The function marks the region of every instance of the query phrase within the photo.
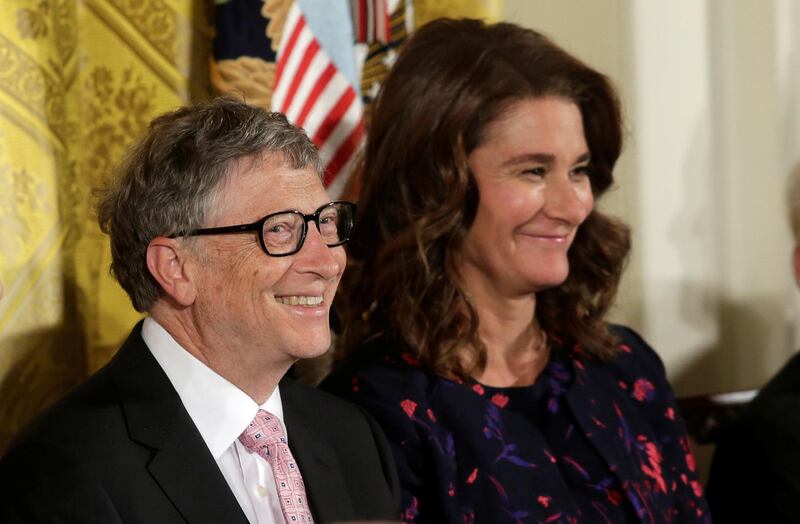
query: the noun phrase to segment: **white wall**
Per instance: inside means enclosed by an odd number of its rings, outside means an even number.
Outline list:
[[[504,0],[505,19],[537,29],[612,78],[620,89],[626,113],[627,145],[617,173],[618,187],[603,204],[607,211],[620,215],[634,228],[634,250],[613,318],[637,328],[662,356],[678,395],[757,387],[776,371],[800,343],[797,335],[800,310],[790,268],[791,239],[785,213],[785,180],[800,154],[800,1],[788,0]]]

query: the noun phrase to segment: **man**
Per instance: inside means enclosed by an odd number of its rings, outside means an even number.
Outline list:
[[[244,523],[321,522],[393,518],[396,514],[396,478],[385,439],[372,421],[354,406],[282,378],[295,360],[322,355],[330,345],[329,309],[346,262],[343,246],[352,228],[353,204],[331,202],[322,185],[319,155],[305,134],[282,116],[225,98],[160,116],[123,163],[114,182],[103,195],[98,208],[101,228],[110,235],[114,274],[138,310],[148,313],[108,365],[24,430],[0,462],[0,522],[183,523]]]
[[[718,442],[712,462],[707,489],[707,497],[715,524],[757,523],[762,524],[785,523],[800,523],[800,353],[798,353],[774,376],[744,410],[738,419],[725,429]],[[795,239],[793,263],[795,280],[800,287],[800,167],[793,172],[789,193],[790,220]]]

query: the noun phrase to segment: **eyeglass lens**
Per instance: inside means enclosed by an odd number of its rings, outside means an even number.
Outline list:
[[[305,218],[300,212],[286,212],[269,217],[263,224],[262,234],[265,246],[270,254],[278,255],[289,253],[298,249],[304,237],[306,223]],[[323,207],[314,214],[315,222],[320,234],[327,245],[331,246],[339,244],[348,238],[352,225],[352,219],[349,206],[339,203],[335,203]]]

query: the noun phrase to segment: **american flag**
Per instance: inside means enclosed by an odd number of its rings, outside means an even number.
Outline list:
[[[385,0],[376,1],[362,0],[351,0],[351,7],[356,41],[366,43],[379,42],[383,44],[390,43],[391,35],[390,19]]]
[[[319,149],[325,165],[325,186],[331,185],[354,155],[363,137],[363,109],[359,94],[351,83],[336,66],[310,29],[298,3],[294,2],[289,11],[278,50],[277,65],[271,108],[286,114],[290,121],[304,128]]]
[[[215,39],[215,63],[212,67],[212,82],[220,92],[238,92],[250,100],[268,101],[269,109],[285,113],[291,122],[304,128],[319,150],[325,166],[324,182],[332,194],[339,193],[364,137],[363,104],[359,90],[359,72],[355,48],[357,41],[386,41],[389,37],[389,22],[386,0],[297,0],[289,2],[274,0],[227,0],[216,6],[217,32]],[[262,86],[268,91],[266,96],[246,92],[250,89],[257,90]],[[276,29],[270,27],[277,20]],[[271,81],[271,86],[260,85]]]

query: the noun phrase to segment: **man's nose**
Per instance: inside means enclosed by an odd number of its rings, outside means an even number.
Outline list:
[[[340,247],[332,248],[328,247],[325,241],[319,231],[315,222],[309,221],[305,242],[296,256],[295,266],[301,271],[317,273],[323,278],[328,279],[333,278],[342,272],[342,261],[335,256],[334,250]]]

